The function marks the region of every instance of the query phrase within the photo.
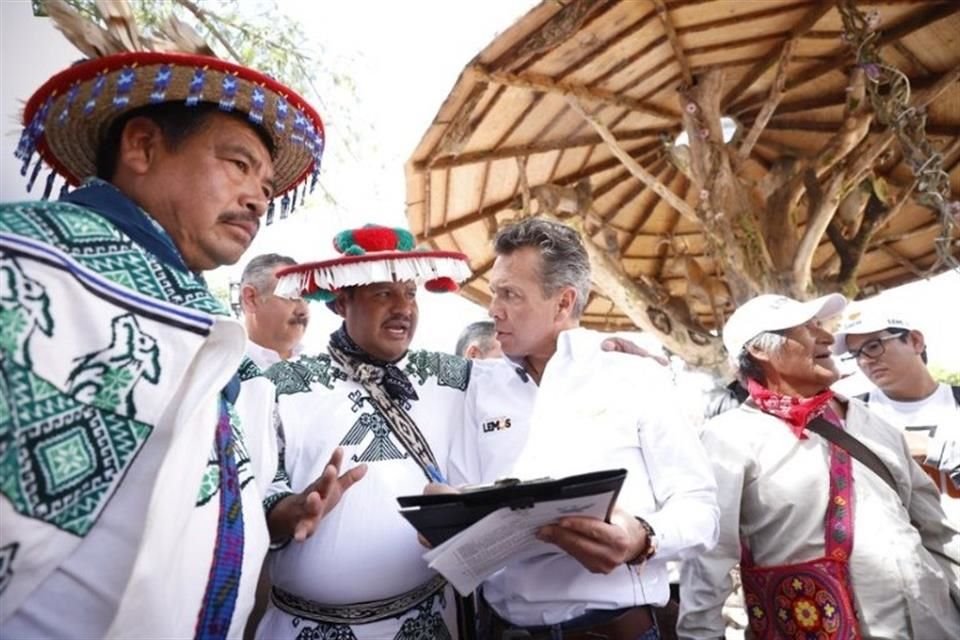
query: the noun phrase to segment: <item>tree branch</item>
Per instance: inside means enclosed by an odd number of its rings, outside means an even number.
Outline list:
[[[568,96],[567,101],[571,108],[594,127],[597,132],[607,145],[612,153],[624,164],[628,170],[687,219],[699,225],[700,221],[694,210],[682,199],[647,171],[622,148],[612,133],[597,118],[586,113],[575,96]]]
[[[761,110],[743,141],[738,151],[740,161],[746,160],[784,95],[787,72],[791,56],[796,43],[796,39],[790,39],[785,43],[781,52],[775,78],[771,86],[770,93]]]
[[[819,206],[812,211],[806,223],[806,227],[798,247],[793,263],[793,287],[795,295],[803,300],[811,293],[812,281],[812,267],[813,257],[822,237],[835,213],[840,202],[845,173],[841,171],[837,171],[830,180],[820,199]]]
[[[665,5],[663,0],[653,0],[658,16],[663,26],[677,61],[681,68],[684,82],[688,85],[692,84],[693,80],[689,63],[679,40],[672,20],[669,15],[669,10]]]
[[[210,32],[224,47],[237,64],[242,64],[244,61],[241,55],[235,50],[227,39],[212,22],[207,12],[190,0],[173,0],[178,4],[186,9],[196,17],[198,21],[206,27]],[[219,21],[226,23],[223,19]]]
[[[611,105],[643,113],[672,122],[677,119],[678,115],[655,105],[610,91],[571,83],[559,82],[547,76],[536,74],[517,74],[501,71],[490,71],[478,63],[468,68],[477,78],[502,85],[556,94],[567,97],[574,97],[588,101]]]
[[[578,232],[588,253],[591,265],[591,276],[595,286],[617,306],[637,327],[657,337],[667,349],[681,357],[692,366],[722,371],[726,364],[720,339],[700,329],[692,319],[688,311],[675,299],[664,300],[661,294],[641,282],[634,281],[624,270],[621,263],[611,258],[603,247],[598,246],[585,230],[583,217],[576,216],[560,219],[553,216],[544,216],[569,226]]]

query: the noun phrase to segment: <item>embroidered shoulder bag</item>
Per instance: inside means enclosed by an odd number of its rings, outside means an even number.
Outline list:
[[[802,639],[833,640],[861,640],[861,636],[855,608],[848,564],[853,545],[853,520],[854,498],[852,487],[852,463],[849,453],[830,442],[830,471],[829,502],[825,517],[825,556],[801,563],[764,567],[756,566],[746,544],[742,543],[741,573],[750,628],[758,640]]]

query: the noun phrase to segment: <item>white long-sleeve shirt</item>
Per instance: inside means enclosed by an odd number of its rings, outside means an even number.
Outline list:
[[[707,424],[702,439],[710,457],[717,482],[721,517],[719,541],[713,550],[687,559],[681,569],[681,606],[678,633],[681,638],[719,638],[725,634],[721,608],[732,587],[728,572],[740,560],[742,536],[759,567],[803,562],[825,555],[824,519],[829,493],[828,443],[814,433],[802,441],[781,421],[746,405],[720,415]],[[855,400],[849,402],[845,429],[874,451],[894,474],[899,490],[898,496],[872,471],[854,459],[854,530],[850,572],[862,633],[865,638],[925,639],[960,638],[960,532],[947,521],[932,481],[911,458],[902,435]]]
[[[665,561],[694,550],[708,548],[715,542],[718,516],[714,484],[706,456],[692,428],[685,424],[667,370],[649,360],[600,350],[603,335],[583,329],[563,331],[538,387],[516,363],[506,360],[476,362],[466,400],[464,429],[453,437],[449,475],[453,484],[487,482],[510,475],[526,479],[547,475],[559,477],[595,470],[623,467],[629,471],[617,504],[650,523],[657,535],[658,554],[638,569],[622,566],[608,575],[592,574],[572,557],[560,551],[507,566],[483,585],[485,599],[504,619],[523,626],[551,624],[577,617],[590,609],[610,609],[667,602],[669,586]]]

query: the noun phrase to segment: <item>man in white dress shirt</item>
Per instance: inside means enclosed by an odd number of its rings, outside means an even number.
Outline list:
[[[276,273],[281,269],[297,263],[290,257],[273,253],[255,256],[245,267],[242,274],[240,298],[248,340],[246,354],[260,369],[265,370],[272,364],[297,357],[302,351],[301,342],[309,322],[310,312],[307,303],[301,299],[291,299],[275,295],[274,291],[277,281]]]
[[[549,475],[557,477],[606,468],[626,468],[629,473],[609,521],[571,516],[541,530],[538,537],[557,546],[556,552],[507,566],[484,584],[481,637],[648,639],[660,637],[649,605],[664,605],[670,593],[665,561],[714,544],[718,518],[715,489],[708,462],[692,428],[685,426],[668,371],[651,360],[600,350],[603,335],[578,327],[590,288],[589,259],[576,233],[564,225],[532,217],[502,230],[496,240],[497,258],[491,273],[492,300],[490,310],[505,357],[489,366],[476,366],[467,393],[464,428],[456,434],[451,451],[450,472],[452,484],[489,482],[508,475],[525,478]]]
[[[856,361],[861,370],[876,387],[860,398],[875,412],[889,423],[903,430],[912,454],[933,478],[941,492],[941,499],[945,512],[960,526],[960,388],[936,382],[926,366],[927,352],[924,336],[903,314],[891,309],[883,309],[875,303],[861,303],[849,313],[836,337],[834,351]]]

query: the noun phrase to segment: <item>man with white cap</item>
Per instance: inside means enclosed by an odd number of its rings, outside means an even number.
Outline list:
[[[753,637],[764,639],[804,637],[831,638],[960,638],[960,532],[947,521],[932,482],[912,460],[902,434],[855,400],[844,402],[828,389],[839,377],[831,352],[833,338],[820,324],[846,306],[843,297],[833,294],[803,303],[778,295],[759,295],[738,308],[724,327],[724,343],[750,395],[746,403],[709,421],[702,436],[716,476],[721,513],[719,541],[715,549],[685,561],[681,571],[681,609],[678,630],[680,638],[718,638],[724,635],[721,607],[731,588],[730,570],[740,561],[746,607]]]
[[[902,313],[881,308],[878,304],[864,303],[851,310],[835,337],[834,352],[848,359],[855,359],[863,374],[877,387],[861,397],[869,407],[888,422],[904,430],[912,453],[931,475],[940,489],[945,510],[956,523],[960,523],[960,388],[935,381],[926,366],[927,354],[924,336]]]

